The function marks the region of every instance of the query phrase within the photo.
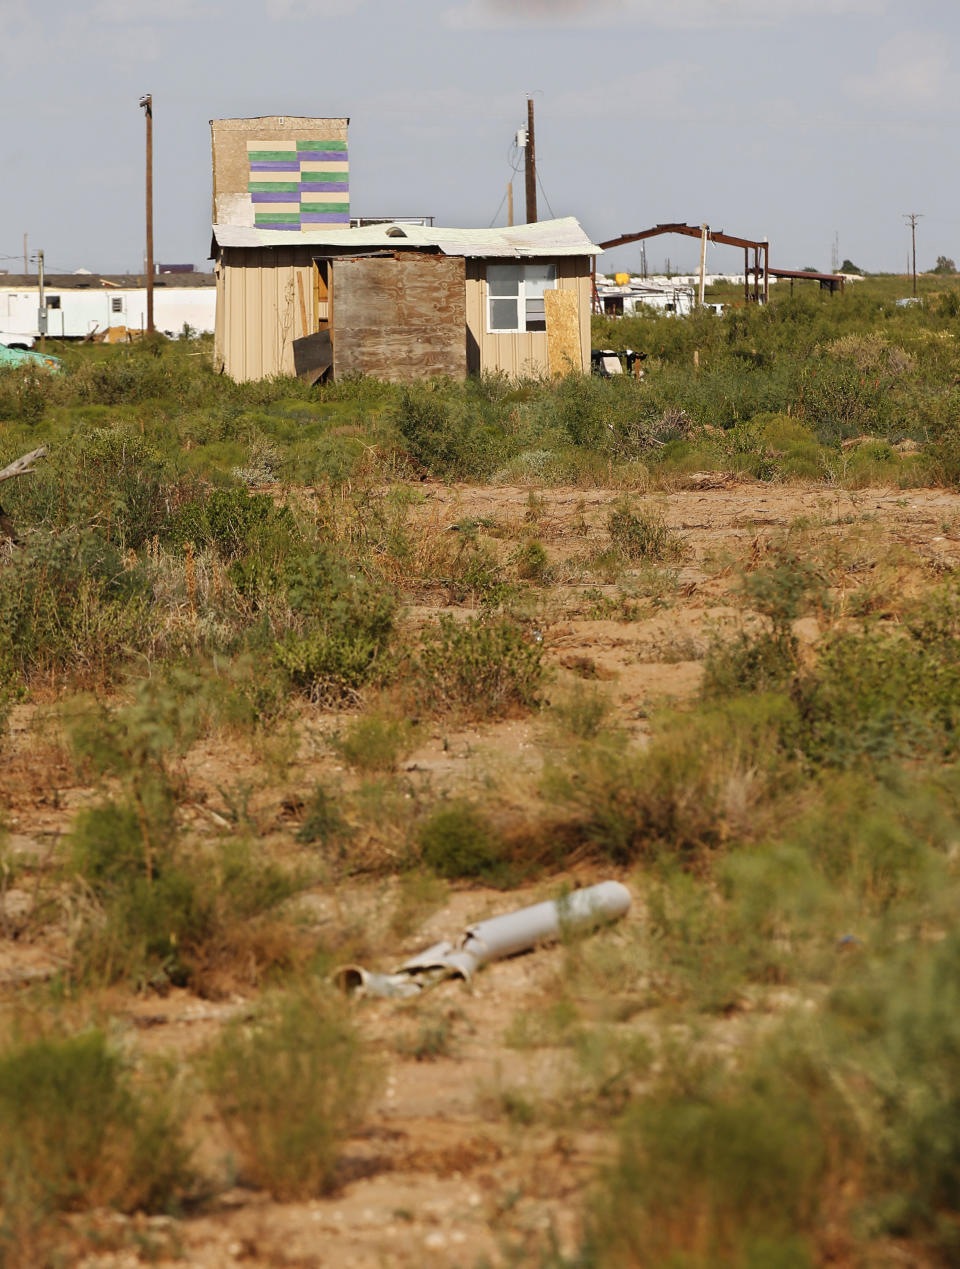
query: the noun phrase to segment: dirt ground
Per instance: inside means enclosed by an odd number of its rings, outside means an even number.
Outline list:
[[[551,1234],[566,1253],[576,1246],[584,1195],[615,1143],[594,1127],[505,1112],[505,1089],[516,1106],[570,1077],[560,1050],[504,1043],[510,1026],[548,1000],[564,972],[566,949],[548,948],[483,970],[472,985],[449,982],[412,1001],[362,1001],[357,1023],[385,1061],[385,1082],[365,1131],[347,1145],[338,1193],[317,1201],[281,1204],[262,1193],[231,1184],[201,1213],[161,1219],[94,1213],[76,1217],[77,1229],[95,1235],[100,1248],[77,1263],[102,1267],[141,1264],[335,1266],[464,1266],[532,1263]],[[708,641],[744,619],[737,598],[739,569],[762,557],[778,534],[795,533],[829,565],[832,594],[843,605],[894,623],[905,596],[960,566],[960,496],[941,490],[847,490],[740,482],[647,497],[683,543],[678,559],[649,575],[607,584],[588,574],[587,555],[601,545],[614,491],[528,488],[426,486],[413,514],[443,533],[471,517],[510,542],[529,532],[544,544],[554,572],[541,603],[543,644],[555,675],[548,695],[558,697],[580,680],[607,691],[628,736],[642,737],[651,710],[671,698],[681,703],[697,691]],[[66,920],[34,921],[40,882],[54,878],[63,834],[94,789],[78,783],[58,736],[53,705],[17,706],[0,786],[12,856],[26,866],[11,888],[0,879],[0,1008],[11,1008],[61,964],[70,934]],[[264,849],[287,857],[295,850],[289,796],[320,778],[352,778],[326,742],[343,717],[305,707],[289,745],[267,754],[244,742],[225,747],[222,737],[197,744],[184,761],[186,817],[194,833],[216,833],[233,824],[227,790],[247,789],[246,812]],[[315,889],[302,900],[306,937],[338,925],[356,929],[355,949],[379,970],[481,918],[614,873],[583,864],[526,889],[503,893],[470,886],[448,888],[394,936],[400,882],[383,876]],[[412,790],[481,792],[493,779],[522,799],[540,777],[549,722],[544,714],[478,727],[426,727],[400,771]],[[250,1009],[251,994],[228,984],[219,998],[201,999],[183,991],[136,997],[114,991],[96,1003],[129,1053],[189,1056],[211,1041],[225,1020]],[[195,1125],[198,1157],[229,1180],[231,1166],[212,1115]],[[610,942],[643,936],[642,878],[631,876],[634,904],[625,922],[594,937]],[[415,597],[407,610],[411,622],[425,621],[448,604]],[[821,624],[812,616],[797,625],[802,639],[815,640]],[[641,1012],[622,1024],[637,1029],[654,1023]],[[721,1021],[728,1043],[743,1021]]]

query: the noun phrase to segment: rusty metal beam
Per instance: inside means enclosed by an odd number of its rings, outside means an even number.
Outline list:
[[[605,250],[639,241],[656,236],[673,233],[690,237],[701,238],[703,230],[699,227],[680,223],[665,223],[637,233],[627,234],[599,243],[600,247]],[[760,240],[754,240],[727,234],[721,230],[717,231],[708,230],[707,241],[745,248],[750,247],[758,248],[765,244]]]

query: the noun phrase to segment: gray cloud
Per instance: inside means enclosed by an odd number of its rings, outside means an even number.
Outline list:
[[[774,0],[674,0],[666,4],[661,0],[458,0],[445,14],[446,25],[459,28],[482,29],[531,26],[606,28],[640,23],[662,29],[720,29],[730,26],[775,27],[791,20],[824,17],[879,15],[889,7],[889,0]]]

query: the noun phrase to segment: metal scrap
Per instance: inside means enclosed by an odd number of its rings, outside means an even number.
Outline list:
[[[525,952],[573,933],[584,932],[622,917],[629,908],[631,900],[628,889],[617,881],[608,881],[567,894],[556,900],[544,902],[470,925],[455,943],[440,941],[387,973],[375,972],[356,965],[345,966],[335,971],[334,980],[346,994],[385,998],[411,997],[445,979],[456,978],[468,981],[483,964]]]

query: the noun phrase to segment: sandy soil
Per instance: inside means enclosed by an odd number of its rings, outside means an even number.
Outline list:
[[[78,1230],[96,1229],[101,1249],[81,1261],[89,1267],[153,1264],[313,1266],[458,1266],[533,1261],[550,1230],[568,1252],[575,1246],[582,1203],[591,1178],[613,1147],[610,1138],[581,1123],[523,1125],[504,1113],[503,1089],[543,1094],[570,1075],[562,1051],[511,1047],[503,1039],[512,1022],[549,999],[564,971],[564,948],[553,948],[487,968],[471,987],[449,982],[412,1002],[364,1002],[357,1021],[385,1061],[385,1083],[365,1132],[347,1145],[339,1192],[320,1201],[280,1204],[261,1193],[233,1185],[200,1214],[151,1219],[100,1213],[76,1218]],[[650,710],[670,697],[682,702],[697,691],[708,640],[742,619],[737,602],[737,567],[762,558],[772,538],[791,530],[825,558],[835,551],[834,590],[847,598],[875,584],[877,615],[896,621],[898,598],[960,565],[960,496],[940,490],[842,490],[735,483],[726,488],[685,490],[649,498],[685,546],[657,593],[640,577],[633,609],[625,613],[617,587],[585,577],[584,558],[602,543],[613,490],[552,489],[539,493],[532,509],[528,488],[423,486],[424,499],[411,513],[443,532],[468,517],[509,539],[531,532],[544,544],[557,573],[544,602],[543,639],[558,694],[579,680],[603,685],[629,735],[642,736]],[[13,886],[0,882],[0,1008],[8,1008],[62,963],[69,933],[62,919],[36,923],[40,886],[53,881],[64,834],[76,810],[96,794],[78,781],[59,740],[51,706],[18,706],[1,778],[11,857],[25,866]],[[221,738],[196,745],[183,764],[190,795],[184,813],[192,832],[214,833],[231,824],[223,790],[250,786],[249,809],[264,849],[290,855],[296,823],[284,803],[322,777],[348,777],[325,740],[343,719],[318,708],[303,711],[292,752],[267,761],[246,742],[226,747]],[[519,802],[543,764],[543,716],[474,727],[427,726],[402,768],[412,790],[479,789],[492,777],[515,783]],[[252,994],[233,985],[218,999],[199,999],[185,992],[136,997],[114,992],[101,1002],[128,1051],[190,1056],[212,1040],[225,1020],[251,1008]],[[388,924],[398,902],[397,881],[380,877],[317,890],[305,898],[308,934],[343,922],[364,930],[373,968],[390,968]],[[395,943],[396,959],[461,930],[467,922],[553,893],[560,882],[589,883],[603,874],[583,866],[525,891],[502,893],[467,887],[454,889]],[[230,1167],[212,1115],[196,1127],[198,1156],[226,1176]],[[643,895],[639,892],[627,922],[596,937],[602,941],[642,937]],[[411,622],[427,620],[444,602],[414,596],[408,609]],[[425,1024],[444,1036],[439,1055],[418,1051]],[[809,617],[798,629],[808,641],[818,637],[818,621]]]

